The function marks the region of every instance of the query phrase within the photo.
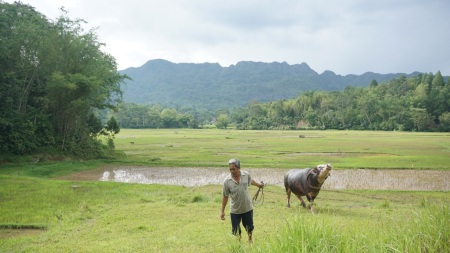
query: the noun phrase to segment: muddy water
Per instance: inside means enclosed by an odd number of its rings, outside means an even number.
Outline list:
[[[424,170],[420,171],[414,170],[374,170],[361,169],[357,170],[333,170],[330,176],[323,185],[322,189],[368,189],[391,190],[413,190],[436,191],[450,191],[450,171],[446,171]],[[221,184],[223,180],[229,172],[226,167],[222,168],[156,168],[134,167],[119,167],[117,168],[99,170],[79,173],[65,178],[75,180],[94,180],[133,183],[150,184],[161,184],[190,186],[199,186],[211,184]],[[255,180],[278,186],[283,187],[283,176],[287,170],[281,169],[242,169],[249,171]]]

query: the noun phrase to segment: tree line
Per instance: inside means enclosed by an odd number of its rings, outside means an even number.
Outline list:
[[[68,18],[66,10],[62,9],[60,17],[53,21],[36,11],[34,7],[18,2],[12,4],[0,2],[0,149],[0,154],[26,154],[36,152],[60,152],[85,157],[100,157],[107,148],[99,141],[98,135],[109,137],[109,148],[113,147],[112,137],[121,129],[113,117],[102,122],[98,116],[98,111],[106,108],[114,109],[121,97],[120,85],[127,76],[118,73],[115,59],[101,50],[104,44],[99,42],[95,30],[84,31],[83,27],[87,23],[83,20]]]
[[[121,103],[118,108],[117,112],[115,112],[113,117],[116,118],[122,128],[199,128],[201,117],[197,111],[188,109],[188,111],[159,105],[146,105],[130,103]]]
[[[263,103],[252,101],[245,107],[232,110],[224,109],[215,112],[203,111],[198,111],[192,108],[174,108],[152,105],[122,104],[119,111],[115,115],[121,127],[128,128],[199,128],[212,123],[218,128],[232,127],[239,129],[263,130],[268,129],[330,129],[404,131],[450,131],[450,78],[446,83],[439,70],[436,74],[424,73],[414,77],[407,78],[403,76],[379,84],[374,80],[366,87],[347,86],[343,91],[306,91],[294,99],[280,100]]]
[[[239,129],[334,129],[402,131],[450,131],[450,79],[445,82],[439,70],[435,75],[429,73],[421,74],[415,77],[407,78],[403,76],[381,84],[373,80],[368,87],[356,87],[348,86],[343,91],[335,92],[313,91],[305,92],[294,99],[277,101],[266,103],[253,103],[246,108],[240,109],[230,114],[230,121]]]

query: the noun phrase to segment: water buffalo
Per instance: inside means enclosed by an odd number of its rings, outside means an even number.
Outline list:
[[[309,168],[301,169],[292,169],[287,172],[284,177],[284,183],[287,195],[287,207],[290,207],[290,198],[291,192],[295,194],[301,202],[301,205],[306,208],[306,205],[304,201],[300,196],[305,196],[309,202],[309,208],[314,214],[315,212],[312,206],[315,199],[319,193],[322,185],[326,179],[330,174],[332,167],[329,163],[325,165],[319,165],[313,169]]]

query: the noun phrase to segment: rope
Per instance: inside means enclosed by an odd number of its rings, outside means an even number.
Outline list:
[[[255,206],[262,206],[262,205],[264,202],[264,188],[265,188],[269,185],[268,183],[264,183],[264,187],[263,188],[259,188],[252,199],[254,207]],[[278,192],[266,190],[266,192],[281,194],[285,195],[285,192]],[[284,182],[285,181],[281,181],[273,184],[270,185],[276,185]],[[261,183],[263,183],[262,181]]]
[[[256,206],[262,206],[262,205],[264,202],[264,187],[260,188],[259,188],[257,192],[255,194],[252,200],[253,201],[253,205]],[[261,196],[258,200],[258,197],[260,193],[261,191]]]

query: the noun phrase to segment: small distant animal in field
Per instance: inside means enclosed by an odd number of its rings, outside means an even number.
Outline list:
[[[287,195],[287,207],[290,207],[290,198],[291,192],[295,194],[300,201],[302,206],[306,209],[306,205],[301,196],[306,196],[309,203],[308,210],[309,208],[314,215],[313,203],[315,199],[319,193],[322,185],[330,174],[332,167],[329,163],[324,165],[319,165],[314,168],[296,169],[292,169],[287,172],[284,177],[284,183]]]

